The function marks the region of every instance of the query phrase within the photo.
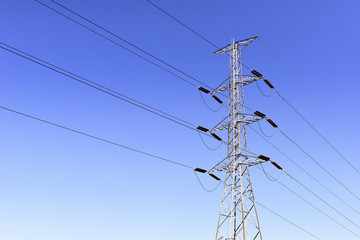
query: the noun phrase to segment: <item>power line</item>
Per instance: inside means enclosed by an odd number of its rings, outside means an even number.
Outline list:
[[[208,85],[196,78],[173,66],[150,53],[137,46],[114,33],[110,31],[90,20],[70,9],[53,0],[49,0],[63,8],[91,24],[108,33],[142,52],[155,59],[166,65],[190,78],[195,81],[207,87],[212,90],[214,90],[214,88]],[[152,64],[167,72],[180,79],[195,87],[199,88],[198,86],[182,77],[174,73],[146,58],[140,55],[118,43],[114,41],[100,33],[90,28],[68,16],[47,5],[39,0],[34,0],[51,10],[66,18],[79,25],[101,37],[105,39],[126,50],[131,53]],[[218,93],[227,98],[229,98],[224,93]],[[252,110],[250,107],[245,106],[245,109]],[[242,65],[249,69],[251,69],[243,64]]]
[[[214,88],[208,85],[196,78],[173,66],[141,48],[110,31],[90,20],[84,17],[72,10],[60,4],[55,1],[51,0],[52,2],[81,18],[86,21],[104,31],[135,48],[153,58],[175,70],[180,73],[181,73],[195,81],[207,87],[212,90],[214,90]],[[146,61],[163,70],[167,72],[189,84],[195,87],[199,88],[198,86],[186,79],[174,73],[154,62],[140,55],[118,43],[114,41],[100,33],[90,28],[68,16],[47,5],[39,0],[34,0],[37,2],[62,16],[79,25],[101,37],[109,41],[127,51]],[[229,98],[224,93],[218,93],[227,98]],[[252,110],[251,109],[245,106],[248,110]],[[248,68],[245,64],[244,66]]]
[[[180,73],[205,86],[213,90],[215,89],[196,78],[190,75],[159,58],[128,41],[116,34],[108,30],[85,17],[72,10],[57,2],[53,0],[49,0],[77,16],[91,24],[106,32],[124,42],[144,53],[151,57],[168,66]],[[87,29],[94,33],[115,44],[143,59],[164,70],[192,85],[196,87],[196,85],[181,77],[173,73],[153,62],[141,56],[125,47],[90,28],[71,18],[38,0],[34,0],[37,2],[57,13]],[[227,98],[229,98],[224,93],[218,93]],[[245,67],[251,69],[245,65],[241,64]],[[252,110],[251,109],[245,106],[248,110]],[[204,37],[199,34],[198,35],[205,39]],[[190,30],[192,28],[186,27]],[[216,47],[213,43],[212,45]],[[182,25],[186,26],[185,24]],[[194,30],[191,31],[195,32]]]
[[[203,143],[207,149],[214,151],[218,149],[219,149],[219,148],[222,144],[224,142],[220,142],[219,145],[213,148],[209,147],[207,143],[206,143],[201,134],[200,131],[198,131],[199,135],[200,138]]]
[[[296,182],[305,189],[321,201],[329,207],[335,211],[340,215],[346,219],[358,228],[360,229],[360,226],[353,221],[351,220],[343,214],[338,210],[335,208],[333,206],[323,199],[318,195],[307,187],[302,183],[299,181],[294,177],[284,170],[282,170],[287,176]]]
[[[212,192],[216,190],[222,182],[220,180],[219,183],[212,189],[207,189],[203,184],[198,176],[196,171],[194,171],[194,173],[201,187],[207,192]]]
[[[278,129],[275,130],[271,135],[267,135],[262,128],[260,123],[258,122],[257,121],[258,126],[262,133],[262,134],[268,138],[270,138],[274,136],[278,131]]]
[[[80,131],[61,125],[42,119],[11,109],[7,108],[3,106],[0,106],[1,109],[29,118],[60,128],[79,134],[85,136],[101,141],[120,147],[145,155],[164,161],[180,166],[191,169],[195,169],[194,168],[185,164],[178,162],[165,158],[152,154],[133,148],[102,138],[93,135]]]
[[[62,71],[66,73],[74,76],[83,80],[96,86],[104,89],[115,94],[125,98],[129,100],[139,104],[156,111],[161,113],[165,115],[180,121],[186,124],[193,126],[195,126],[195,125],[177,117],[169,114],[158,109],[136,100],[109,88],[99,84],[86,78],[80,76],[74,73],[59,67],[55,65],[27,53],[11,46],[0,41],[0,45],[1,44],[13,50],[25,55],[38,61],[48,65]]]
[[[279,179],[281,176],[283,172],[281,171],[279,175],[275,178],[269,175],[265,170],[263,166],[263,164],[260,164],[261,169],[266,177],[269,181],[273,182]]]
[[[280,59],[271,49],[265,42],[262,38],[259,37],[259,40],[262,44],[270,53],[283,68],[290,76],[292,78],[302,87],[305,92],[318,106],[325,114],[326,112],[327,117],[333,121],[338,128],[349,135],[341,126],[329,113],[313,96],[314,95],[311,95],[303,85],[297,78],[291,70],[286,66],[284,62],[280,60]],[[356,141],[352,141],[352,142],[359,147],[359,145]]]
[[[163,70],[184,81],[193,86],[197,87],[195,84],[180,76],[170,71],[156,63],[146,58],[127,48],[120,44],[101,34],[90,28],[71,18],[63,14],[38,0],[34,0],[37,2],[48,8],[66,18],[72,21],[85,28],[103,38],[111,42],[129,52],[146,61]]]
[[[151,1],[149,0],[145,0],[155,7],[177,22],[195,34],[202,39],[207,42],[211,45],[215,47],[217,49],[221,48],[220,47],[216,45],[212,42],[200,34],[196,31],[191,28],[185,24],[169,13]]]
[[[155,59],[166,65],[188,77],[201,84],[209,88],[214,89],[203,82],[196,78],[190,75],[170,64],[161,59],[146,51],[132,43],[128,41],[116,34],[108,30],[85,17],[70,9],[59,3],[54,0],[50,0],[59,6],[74,14],[79,17],[95,26],[108,33],[126,43],[142,52]],[[37,1],[39,0],[34,0]]]
[[[184,23],[177,18],[172,15],[168,12],[151,1],[149,0],[145,0],[158,9],[177,22],[186,28],[199,37],[203,40],[205,41],[217,49],[221,48],[214,43],[210,41],[210,40],[199,33]],[[251,70],[249,67],[242,63],[239,63],[243,66],[250,70]],[[52,1],[54,0],[50,0]]]
[[[306,155],[316,164],[332,178],[357,199],[360,200],[360,198],[353,192],[347,187],[339,180],[324,167],[317,161],[308,153],[293,140],[288,136],[279,128],[280,133],[281,133],[288,139],[298,148]]]
[[[135,48],[140,51],[162,63],[171,68],[182,74],[203,85],[213,90],[213,88],[202,82],[198,79],[184,72],[170,64],[148,52],[128,41],[116,34],[110,31],[90,20],[70,9],[53,0],[49,0],[77,16],[91,24],[104,31]],[[128,51],[133,54],[154,65],[184,81],[196,87],[197,87],[195,84],[187,80],[176,74],[175,74],[159,65],[149,60],[129,49],[118,43],[90,28],[68,16],[47,5],[39,0],[34,0],[51,10],[55,12],[77,24],[113,43]]]
[[[14,51],[6,47],[0,45],[0,49],[1,48],[10,52],[16,55],[24,58],[40,65],[61,74],[76,81],[109,95],[133,105],[147,111],[157,115],[171,121],[190,129],[194,131],[198,131],[195,127],[196,125],[180,119],[169,114],[163,115],[164,112],[151,107],[149,107],[153,109],[146,108],[149,106],[138,101],[134,102],[130,101],[129,98],[124,95],[117,95],[115,91],[111,90],[112,92],[106,88],[103,89],[101,85],[95,83],[84,78],[80,79],[74,76],[70,75],[70,72],[66,73],[67,72],[62,72],[61,68],[59,68],[52,64],[48,66],[45,61],[32,59],[30,54],[25,55]],[[212,137],[212,136],[206,133],[202,132],[200,133],[207,136]],[[125,99],[125,97],[128,98],[129,99]],[[172,117],[176,119],[172,119]]]
[[[61,74],[65,76],[81,83],[85,85],[107,94],[117,98],[121,100],[136,106],[142,109],[150,112],[169,120],[179,124],[192,130],[197,131],[196,129],[178,121],[170,118],[152,110],[145,108],[147,107],[141,106],[142,105],[130,101],[113,93],[112,93],[97,86],[90,84],[90,83],[83,80],[77,78],[61,71],[45,64],[30,58],[26,56],[21,54],[0,45],[0,49],[1,48],[19,56],[38,64],[49,69]],[[194,126],[196,125],[191,124]]]
[[[213,112],[217,112],[224,106],[226,107],[224,104],[220,105],[220,107],[216,109],[211,108],[207,103],[200,90],[199,89],[199,93],[201,97],[201,98],[205,105],[209,110]]]
[[[291,221],[280,215],[276,212],[263,205],[256,201],[256,204],[260,206],[273,214],[284,220],[294,226],[306,233],[315,238],[319,240],[321,240],[321,239],[312,233],[308,231]]]
[[[298,168],[313,180],[321,186],[326,190],[332,195],[359,215],[360,215],[360,212],[357,210],[355,208],[345,201],[335,193],[317,179],[307,171],[295,161],[273,144],[270,141],[260,134],[260,133],[250,126],[251,129],[258,135],[262,138],[270,145],[274,148],[287,159],[291,162]]]
[[[277,182],[286,189],[299,198],[305,202],[313,208],[315,209],[334,222],[343,228],[357,237],[360,238],[360,236],[358,235],[354,232],[348,228],[344,225],[342,224],[332,217],[317,207],[309,201],[302,197],[291,189],[279,181],[277,179],[276,182]]]
[[[93,88],[118,99],[126,102],[142,109],[150,112],[183,126],[195,131],[199,133],[207,136],[213,138],[212,136],[204,132],[200,132],[196,129],[196,125],[184,120],[167,113],[158,109],[136,100],[118,92],[108,88],[95,82],[66,70],[48,62],[34,56],[11,46],[7,44],[0,42],[0,48],[42,66],[61,74],[65,76],[81,83],[85,85]],[[221,140],[222,143],[228,144],[226,141]]]
[[[174,116],[152,107],[148,105],[128,97],[115,91],[82,77],[65,70],[47,62],[33,56],[10,46],[0,42],[0,48],[1,48],[35,63],[61,74],[76,81],[100,91],[111,96],[140,108],[154,114],[178,124],[192,130],[209,137],[214,138],[213,136],[207,133],[202,131],[198,131],[195,124],[193,124]],[[221,139],[217,139],[222,143],[229,144]],[[1,46],[2,43],[5,46]]]
[[[269,94],[265,94],[261,89],[259,85],[258,81],[256,81],[256,86],[257,84],[258,89],[263,96],[267,97],[271,97],[273,95],[274,91],[274,88],[273,91]]]
[[[318,131],[309,121],[305,119],[305,118],[300,112],[296,110],[294,106],[287,101],[276,89],[275,91],[283,101],[284,101],[300,116],[315,132],[331,147],[345,162],[359,174],[360,174],[360,172],[354,165],[350,163],[350,161],[345,158],[343,154],[342,154]]]

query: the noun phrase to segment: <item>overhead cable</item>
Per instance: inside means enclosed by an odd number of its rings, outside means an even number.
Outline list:
[[[33,0],[39,3],[57,13],[64,17],[81,26],[92,32],[101,37],[107,40],[120,47],[129,52],[146,61],[159,68],[182,80],[193,86],[197,87],[197,85],[186,79],[172,72],[156,63],[146,58],[127,48],[115,41],[107,37],[102,34],[97,32],[94,30],[75,20],[60,12],[53,8],[38,0]]]
[[[211,108],[206,101],[202,94],[200,90],[199,89],[199,93],[201,97],[201,98],[203,101],[206,107],[210,110],[214,112],[216,112],[220,110],[224,105],[219,105],[221,106],[216,109]]]
[[[288,173],[288,172],[281,168],[281,172],[285,173],[289,178],[293,180],[297,183],[307,191],[310,193],[322,202],[340,215],[351,223],[355,226],[360,229],[360,226],[353,221],[326,201],[317,194],[302,183],[294,177]],[[273,178],[275,182],[276,181],[279,182],[278,179],[279,178]],[[270,174],[266,173],[266,175],[272,176]]]
[[[355,226],[360,229],[360,226],[346,216],[341,212],[334,207],[326,201],[323,199],[317,194],[311,190],[306,186],[294,177],[287,172],[288,171],[282,170],[288,177],[296,182],[305,189],[317,198],[322,202],[332,209],[340,215],[351,223]]]
[[[201,140],[206,147],[207,148],[210,150],[214,151],[218,149],[219,149],[219,148],[222,144],[224,142],[221,142],[218,144],[219,145],[213,148],[208,146],[208,145],[203,138],[200,132],[198,131],[199,136]]]
[[[61,4],[53,0],[49,0],[62,8],[68,11],[89,23],[98,28],[106,32],[116,38],[126,43],[145,54],[151,57],[182,74],[203,85],[207,87],[213,89],[203,82],[196,78],[186,73],[161,59],[146,51],[132,43],[128,41],[116,34],[108,30],[76,12]],[[68,16],[47,5],[39,0],[34,0],[37,2],[66,18],[94,33],[115,44],[119,46],[137,56],[168,72],[194,86],[196,86],[195,84],[175,74],[155,63],[145,58],[131,50],[118,43],[90,28]]]
[[[304,173],[326,190],[332,195],[344,204],[350,208],[356,213],[360,216],[360,212],[357,210],[347,202],[344,200],[338,195],[331,190],[324,184],[322,183],[312,175],[295,161],[277,147],[262,135],[252,127],[250,126],[249,126],[254,132],[262,138],[270,145],[275,149],[282,155],[291,162]]]
[[[172,15],[168,12],[151,1],[149,0],[145,0],[155,7],[177,22],[181,25],[183,26],[199,37],[203,40],[205,41],[217,49],[220,49],[220,47],[216,45],[216,44],[212,42],[207,38],[202,35],[187,25]],[[248,69],[251,70],[249,67],[242,63],[239,63]]]
[[[1,46],[2,44],[0,41],[0,48],[1,48],[16,55],[38,64],[49,69],[61,74],[67,77],[104,93],[126,102],[142,109],[166,119],[178,124],[194,131],[197,131],[196,125],[180,119],[169,114],[164,115],[164,112],[135,100],[133,103],[133,99],[129,98],[122,94],[119,95],[118,93],[86,79],[85,78],[81,78],[77,75],[74,75],[67,71],[63,71],[62,68],[59,68],[52,64],[47,64],[47,62],[43,61],[38,58],[34,58],[29,54],[25,54],[22,52],[17,52],[14,48],[10,48],[5,46]],[[206,133],[200,133],[216,139],[219,141],[223,141],[217,137]]]
[[[220,179],[212,173],[211,173],[206,170],[199,168],[194,168],[188,165],[172,160],[152,154],[148,153],[144,151],[140,150],[130,147],[102,138],[93,135],[61,125],[42,119],[33,116],[2,106],[0,106],[1,109],[29,118],[35,120],[63,129],[85,136],[104,142],[132,151],[164,161],[170,163],[186,168],[191,169],[193,170],[199,182],[204,189],[208,191],[202,184],[196,173],[196,172],[207,173],[211,177],[218,181],[220,181]],[[213,191],[218,187],[221,182],[220,182],[219,183]]]
[[[305,87],[301,82],[294,74],[285,64],[284,62],[280,60],[280,59],[271,49],[260,36],[259,39],[260,42],[270,53],[289,75],[289,76],[297,82],[304,91],[318,106],[327,116],[328,118],[332,120],[335,125],[341,130],[349,135],[341,126],[335,119],[335,118],[330,115],[330,114],[315,98]],[[343,155],[336,149],[333,148],[335,148],[334,146],[330,146],[337,152],[338,152],[339,155]],[[359,148],[360,147],[358,143],[355,141],[351,141],[356,144]],[[330,145],[333,145],[329,143],[327,143]],[[358,172],[358,168],[356,171]]]
[[[71,128],[52,122],[32,116],[12,109],[2,106],[0,106],[1,109],[29,118],[57,127],[63,129],[79,134],[85,136],[101,141],[120,147],[145,155],[164,161],[180,166],[191,169],[196,169],[188,165],[175,161],[155,155],[130,147],[102,138],[93,135],[77,130]]]
[[[269,138],[274,136],[278,131],[278,129],[275,130],[273,134],[269,135],[266,134],[263,130],[260,123],[259,122],[258,120],[257,123],[259,127],[259,128],[263,134],[265,136]]]
[[[277,177],[274,178],[268,174],[265,170],[263,166],[263,164],[260,164],[261,169],[266,177],[269,181],[273,182],[279,179],[281,176],[283,172],[281,170],[280,173]]]
[[[200,185],[204,190],[208,192],[212,192],[216,190],[219,186],[221,183],[221,181],[219,181],[219,183],[212,189],[208,189],[204,186],[196,172],[198,171],[194,171],[194,173]]]
[[[258,88],[258,89],[263,96],[267,97],[271,97],[275,91],[274,92],[274,88],[273,91],[269,94],[265,94],[262,90],[258,82],[259,81],[255,81]]]
[[[360,171],[346,158],[345,157],[338,149],[334,147],[335,146],[328,141],[313,125],[301,114],[300,114],[298,110],[296,110],[294,106],[287,101],[275,88],[275,92],[279,95],[279,97],[283,100],[299,115],[314,131],[330,146],[345,162],[354,170],[359,174],[360,174]]]
[[[282,219],[294,226],[306,233],[315,238],[319,240],[323,240],[321,239],[312,233],[306,230],[298,225],[287,219],[282,216],[276,212],[272,210],[260,203],[256,201],[255,202],[255,203],[268,211]]]
[[[349,166],[359,174],[360,174],[360,172],[343,154],[332,144],[306,119],[292,104],[281,95],[267,79],[263,78],[264,82],[271,88],[274,89],[274,90],[283,101],[304,121],[330,146]],[[257,73],[261,75],[260,77],[262,77],[262,74],[259,73],[254,70],[253,71],[257,72],[252,74],[256,75],[259,76],[259,75],[255,74]]]
[[[318,162],[309,154],[302,148],[293,140],[282,131],[271,119],[267,118],[267,120],[273,127],[278,129],[282,135],[283,135],[288,139],[298,148],[305,154],[315,163],[323,170],[332,178],[337,182],[351,194],[356,198],[359,200],[360,200],[360,198],[353,192],[348,188],[339,180],[332,174],[327,170]],[[297,112],[295,108],[293,108],[296,112]],[[306,122],[307,122],[305,118],[303,118]],[[252,129],[253,129],[251,126],[249,127]],[[352,166],[354,166],[350,164],[351,163],[348,163]],[[275,91],[279,94],[276,90]],[[287,102],[284,98],[283,99]],[[315,127],[314,130],[316,131]],[[355,168],[354,168],[355,170],[357,169]],[[280,94],[279,96],[281,96]]]
[[[110,31],[90,20],[84,17],[76,12],[53,0],[49,0],[66,10],[86,21],[96,27],[106,32],[120,40],[126,43],[151,57],[173,69],[180,73],[205,86],[213,90],[215,89],[196,78],[175,67],[155,56],[137,46],[114,33]],[[129,49],[98,32],[90,28],[70,17],[60,12],[39,0],[35,0],[35,1],[66,18],[79,25],[101,37],[109,41],[131,53],[156,66],[165,71],[195,87],[199,89],[203,87],[198,86],[190,81],[174,73],[154,62],[144,57]],[[212,96],[215,100],[224,105],[221,100],[214,95]],[[229,98],[224,93],[218,93],[227,98]],[[245,108],[251,110],[251,109],[245,106]]]
[[[359,200],[360,200],[360,198],[352,191],[347,187],[337,178],[332,174],[324,167],[317,161],[307,152],[301,147],[293,140],[287,135],[279,128],[279,132],[281,133],[288,139],[298,148],[306,155],[317,165],[333,179],[345,189],[352,195]]]
[[[53,67],[37,60],[33,59],[29,57],[30,55],[26,56],[18,52],[16,52],[10,49],[0,45],[0,49],[1,48],[10,52],[14,54],[24,58],[40,65],[54,71],[74,80],[102,92],[117,98],[121,100],[136,106],[140,108],[155,114],[162,117],[186,127],[195,131],[197,130],[192,127],[188,125],[196,126],[193,124],[185,124],[186,121],[181,122],[173,119],[169,117],[167,117],[172,115],[167,114],[168,116],[165,116],[160,113],[150,109],[146,108],[144,104],[139,104],[131,101],[117,94],[113,93],[108,90],[99,86],[102,86],[98,84],[97,85],[93,84],[93,82],[86,81],[62,71],[58,68]]]
[[[72,75],[80,79],[92,84],[96,86],[104,89],[110,92],[125,98],[129,100],[139,104],[163,114],[170,117],[192,126],[196,126],[195,125],[177,117],[173,115],[171,115],[156,108],[150,106],[142,102],[138,101],[133,98],[131,98],[119,92],[99,84],[86,78],[80,76],[74,73],[57,66],[27,53],[11,46],[0,41],[0,45],[3,45],[7,47],[28,57],[50,66],[68,74]]]
[[[281,182],[277,180],[275,181],[277,182],[286,189],[299,198],[318,211],[331,220],[355,236],[359,238],[360,238],[360,236],[358,235],[354,232],[338,221],[317,207],[309,201],[304,198],[288,187]]]
[[[189,27],[185,24],[176,18],[172,15],[167,12],[151,1],[149,0],[145,0],[155,7],[161,11],[174,20],[192,32],[202,39],[210,44],[216,48],[219,49],[219,47],[203,36],[196,31]]]

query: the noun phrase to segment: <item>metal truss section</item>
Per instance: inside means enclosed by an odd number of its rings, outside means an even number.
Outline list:
[[[242,75],[241,77],[241,81],[236,82],[235,84],[237,85],[242,84],[240,85],[245,86],[261,79],[263,78],[261,77],[250,76]],[[213,91],[212,94],[226,91],[230,91],[230,84],[226,83],[224,83]]]
[[[226,162],[220,164],[212,170],[215,171],[225,171],[225,176],[223,194],[219,216],[215,240],[262,240],[260,228],[250,176],[249,167],[262,163],[267,160],[248,156],[247,147],[246,126],[263,118],[262,116],[254,115],[245,113],[244,94],[244,87],[260,78],[246,76],[242,74],[241,51],[257,38],[255,37],[235,42],[235,41],[214,53],[228,54],[230,58],[230,75],[227,83],[222,84],[215,91],[228,91],[229,95],[229,108],[228,116],[215,127],[212,131],[226,130],[228,134],[228,145]]]
[[[230,168],[234,168],[236,169],[240,166],[239,163],[235,163],[237,162],[241,162],[239,160],[240,157],[242,157],[246,159],[242,165],[249,167],[253,166],[267,162],[267,161],[254,156],[245,155],[241,154],[239,154],[235,156],[229,156],[235,161],[231,163],[226,163],[218,164],[220,165],[215,167],[209,172],[217,172],[226,171]],[[233,166],[233,164],[239,164],[237,166]]]
[[[252,114],[239,113],[234,116],[237,117],[237,115],[241,115],[241,116],[238,120],[240,124],[244,124],[246,125],[251,124],[260,120],[265,119],[262,117],[260,117],[256,115]],[[211,132],[216,131],[220,131],[228,129],[233,121],[233,119],[227,119],[222,121],[214,127],[211,131]]]
[[[261,240],[262,238],[258,219],[252,186],[248,166],[239,171],[230,171],[226,174],[222,200],[221,203],[221,210],[218,223],[216,238],[218,240],[234,240],[238,239],[255,240]],[[234,191],[240,193],[233,195]],[[229,182],[233,182],[233,184],[229,184]],[[229,226],[229,221],[232,224]]]

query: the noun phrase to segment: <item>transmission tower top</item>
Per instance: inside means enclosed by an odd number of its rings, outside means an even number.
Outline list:
[[[246,47],[256,39],[259,38],[256,36],[254,37],[238,41],[230,44],[214,52],[216,54],[224,53],[227,54],[235,48],[241,50],[245,49]]]

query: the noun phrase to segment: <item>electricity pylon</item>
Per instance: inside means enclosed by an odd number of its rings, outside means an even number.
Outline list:
[[[228,115],[226,119],[218,124],[211,132],[216,131],[227,130],[228,135],[227,158],[226,162],[214,169],[214,171],[224,171],[226,172],[222,199],[216,234],[216,240],[262,240],[262,236],[254,198],[253,190],[249,171],[249,167],[265,162],[264,156],[249,156],[247,150],[246,126],[264,118],[264,115],[259,112],[252,114],[245,113],[244,96],[244,87],[262,78],[261,74],[254,70],[250,71],[256,76],[243,75],[242,71],[241,56],[242,51],[252,42],[257,38],[255,37],[235,42],[232,39],[232,43],[214,53],[221,54],[227,54],[230,58],[230,73],[229,80],[221,85],[212,92],[211,94],[228,91],[229,101]]]

